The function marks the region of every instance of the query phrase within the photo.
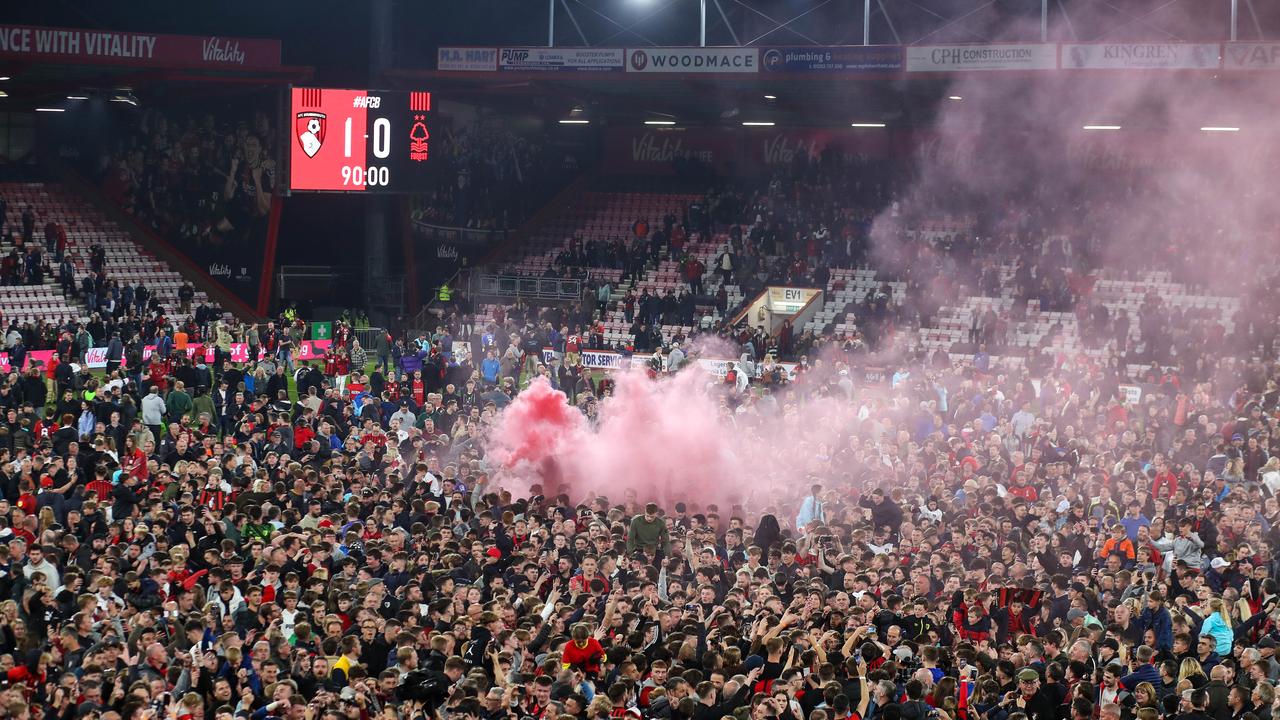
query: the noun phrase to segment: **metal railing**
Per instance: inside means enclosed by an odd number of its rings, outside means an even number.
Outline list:
[[[448,242],[469,245],[484,245],[504,239],[509,231],[505,229],[499,230],[485,230],[434,224],[421,220],[413,220],[414,231],[422,238],[443,242]]]
[[[377,327],[370,327],[366,328],[353,328],[353,335],[368,352],[372,353],[376,347],[376,343],[379,336],[383,335],[387,332],[385,328]]]
[[[338,295],[349,291],[355,277],[352,272],[327,265],[281,265],[277,272],[276,293],[279,298],[300,298],[311,295],[320,297]]]
[[[548,300],[576,300],[582,297],[583,288],[582,281],[578,279],[547,278],[511,275],[477,274],[472,290],[478,297],[501,298],[518,298]]]

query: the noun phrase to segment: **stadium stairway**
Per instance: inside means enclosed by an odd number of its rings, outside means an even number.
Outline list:
[[[494,266],[520,275],[543,276],[555,265],[557,256],[571,245],[574,239],[604,241],[629,237],[636,220],[644,220],[652,225],[660,222],[665,212],[674,211],[678,216],[698,195],[678,193],[616,192],[592,191],[585,185],[576,189],[572,202],[554,203],[539,223],[509,245],[507,251]],[[644,291],[661,294],[685,286],[676,262],[662,258],[656,263],[650,263],[642,277],[633,284],[623,281],[623,271],[617,268],[584,266],[590,280],[608,279],[614,286],[612,300],[617,304],[632,289],[638,297]],[[704,276],[706,294],[715,294],[721,285],[712,268],[720,247],[727,243],[727,235],[717,235],[687,245],[688,253],[699,258],[708,269]],[[621,309],[609,311],[604,318],[606,344],[626,345],[634,340]],[[689,335],[694,328],[690,325],[667,324],[659,328],[665,343],[678,334]],[[476,321],[482,325],[492,320],[493,306],[478,306]],[[730,307],[736,306],[742,299],[738,286],[726,286]],[[711,306],[698,305],[699,312]]]
[[[177,313],[177,293],[184,280],[181,275],[132,240],[130,232],[62,183],[19,182],[0,184],[0,194],[7,202],[6,227],[21,229],[21,216],[25,208],[31,207],[36,216],[35,243],[44,246],[44,225],[50,220],[60,223],[67,232],[67,251],[75,260],[78,283],[89,270],[89,253],[92,245],[100,245],[105,251],[108,277],[122,283],[126,281],[142,282],[169,311],[169,316],[180,322],[187,317]],[[33,322],[40,319],[64,321],[72,319],[87,321],[91,313],[80,299],[63,295],[58,279],[58,266],[51,254],[45,253],[45,263],[50,269],[41,285],[0,287],[0,309],[5,321]],[[206,302],[209,296],[197,290],[195,303]],[[6,243],[0,246],[0,254],[7,255],[13,248]]]
[[[168,298],[166,308],[176,310],[176,291],[183,281],[189,282],[196,291],[195,305],[210,301],[241,320],[256,321],[261,319],[252,307],[211,278],[202,267],[104,196],[99,189],[67,166],[56,165],[49,167],[59,181],[56,185],[63,192],[74,197],[85,207],[92,210],[114,233],[122,259],[139,261],[133,264],[134,278],[149,276],[160,282],[165,291],[160,297]],[[111,274],[111,263],[109,258],[107,271]]]

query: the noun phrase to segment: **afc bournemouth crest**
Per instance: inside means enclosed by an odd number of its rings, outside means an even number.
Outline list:
[[[321,147],[325,138],[326,124],[326,114],[319,112],[307,111],[297,113],[295,124],[295,133],[301,147],[308,157],[314,157]]]

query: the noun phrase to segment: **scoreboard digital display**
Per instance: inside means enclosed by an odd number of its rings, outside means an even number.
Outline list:
[[[428,188],[431,160],[432,93],[295,87],[291,89],[289,146],[290,150],[289,188],[293,191],[311,191],[389,193],[419,192]]]

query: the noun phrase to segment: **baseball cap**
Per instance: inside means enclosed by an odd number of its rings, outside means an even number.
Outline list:
[[[1231,564],[1222,557],[1214,557],[1210,563],[1210,567],[1214,569],[1220,569],[1228,567]]]
[[[495,546],[496,547],[490,547],[486,550],[486,554],[491,557],[496,558],[501,558],[502,554],[501,550]]]

